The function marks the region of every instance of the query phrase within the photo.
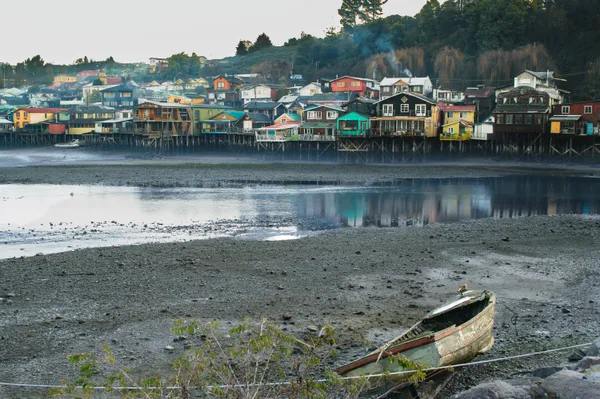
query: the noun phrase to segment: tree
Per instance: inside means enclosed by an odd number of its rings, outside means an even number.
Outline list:
[[[249,49],[252,46],[252,42],[245,40],[240,40],[236,48],[236,56],[242,56],[247,54]]]
[[[260,74],[267,80],[271,82],[278,81],[282,77],[287,78],[292,68],[291,62],[284,60],[268,60],[262,62],[253,69],[254,73]]]
[[[341,19],[340,23],[344,29],[348,30],[352,30],[356,25],[358,20],[362,15],[362,10],[363,0],[343,0],[342,4],[338,12]]]
[[[382,17],[383,11],[383,7],[389,0],[362,0],[362,11],[360,15],[361,19],[366,22],[372,22]]]
[[[102,80],[98,78],[94,80],[92,84],[94,86],[102,86],[104,84]]]
[[[273,45],[270,38],[265,33],[261,33],[257,38],[254,44],[250,47],[249,52],[254,52],[267,48],[272,47]]]

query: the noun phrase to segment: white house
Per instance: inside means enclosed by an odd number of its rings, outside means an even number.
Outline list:
[[[472,135],[472,140],[491,140],[493,133],[493,127],[495,119],[493,115],[488,116],[482,123],[477,123],[474,127],[474,131]]]
[[[465,99],[465,95],[463,91],[455,90],[438,88],[433,90],[433,101],[439,101],[449,103],[463,103]]]
[[[316,83],[311,83],[299,89],[298,94],[302,97],[307,97],[312,96],[316,94],[321,94],[322,90],[320,85]]]
[[[270,101],[274,101],[276,94],[276,89],[266,85],[254,85],[256,86],[243,87],[240,92],[240,97],[244,104],[252,101],[263,102]]]
[[[385,78],[381,81],[379,86],[380,92],[380,100],[386,99],[402,92],[408,92],[420,94],[431,98],[433,94],[433,86],[429,77],[407,77],[405,78]]]
[[[515,77],[512,85],[508,85],[496,88],[495,92],[496,100],[497,102],[499,94],[511,91],[515,88],[524,86],[548,93],[550,97],[550,105],[561,104],[564,102],[564,96],[567,91],[561,90],[557,87],[556,81],[566,81],[563,79],[554,78],[554,71],[547,70],[543,72],[539,72],[528,70],[524,70]]]

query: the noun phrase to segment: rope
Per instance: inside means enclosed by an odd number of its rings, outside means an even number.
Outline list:
[[[498,358],[446,366],[428,368],[420,370],[425,372],[445,370],[488,364],[505,361],[542,355],[573,349],[584,347],[588,347],[593,343],[589,343],[581,344],[558,348],[524,354],[515,355]],[[372,374],[364,376],[359,376],[341,377],[342,380],[352,380],[366,378],[368,379],[373,378],[412,374],[418,372],[415,370],[408,370],[396,372]],[[54,388],[68,388],[63,385],[29,384],[27,383],[18,383],[0,382],[0,386],[28,388],[45,388],[49,389]],[[288,381],[275,383],[227,385],[223,385],[212,387],[207,387],[208,389],[217,388],[223,389],[232,388],[240,388],[256,386],[282,386],[292,384]],[[157,387],[125,387],[116,386],[110,388],[117,391],[130,390],[178,390],[182,388],[177,386]],[[104,390],[108,388],[103,386],[85,387],[96,390]],[[320,379],[315,382],[327,382],[327,379]],[[187,389],[197,389],[192,386]],[[83,389],[80,385],[77,389]]]

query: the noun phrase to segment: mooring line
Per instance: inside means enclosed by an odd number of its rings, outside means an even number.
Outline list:
[[[505,361],[542,355],[573,349],[584,347],[588,347],[593,343],[589,343],[581,344],[518,355],[507,356],[499,358],[484,360],[440,367],[426,368],[419,371],[423,372],[446,370],[488,364]],[[216,389],[245,388],[261,386],[281,386],[292,385],[291,381],[269,383],[251,384],[224,385],[201,387],[188,387],[185,389]],[[133,391],[150,390],[178,390],[182,388],[178,386],[156,387],[126,387],[116,386],[107,388],[106,386],[92,386],[85,389],[101,390],[105,390],[109,389],[117,391],[122,391],[129,390]],[[367,375],[344,377],[339,378],[345,380],[367,379],[394,376],[401,375],[412,374],[420,370],[407,370],[396,372],[371,374]],[[53,389],[69,388],[64,385],[55,385],[19,383],[0,382],[0,386],[27,388],[39,388]],[[327,382],[327,379],[319,379],[314,382]],[[78,386],[74,389],[83,389],[83,386]]]

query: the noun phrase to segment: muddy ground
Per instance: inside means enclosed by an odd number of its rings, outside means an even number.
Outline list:
[[[17,168],[8,168],[0,167],[0,184],[64,184],[69,185],[94,184],[129,186],[178,187],[200,187],[222,183],[261,184],[302,184],[387,185],[405,179],[436,178],[476,178],[495,177],[519,174],[535,175],[580,176],[600,177],[600,169],[589,166],[576,166],[532,164],[512,164],[487,162],[483,165],[452,163],[406,165],[364,165],[295,163],[291,162],[281,163],[251,162],[246,158],[234,159],[229,164],[229,157],[190,162],[190,158],[172,158],[165,160],[140,161],[130,160],[100,161],[107,164],[90,164],[83,161],[74,161],[69,164],[48,164]]]
[[[0,381],[52,384],[74,376],[74,369],[66,363],[67,353],[100,351],[103,343],[110,343],[119,361],[137,376],[168,370],[168,364],[183,352],[183,342],[174,342],[169,328],[177,317],[234,322],[245,317],[257,318],[265,316],[300,336],[309,326],[330,323],[336,328],[343,359],[351,359],[361,351],[358,336],[362,333],[378,345],[408,327],[433,308],[453,296],[460,284],[494,290],[498,297],[494,334],[497,342],[486,358],[494,358],[557,346],[588,342],[599,335],[600,269],[600,219],[587,217],[537,217],[506,220],[485,219],[459,223],[389,229],[341,230],[295,241],[265,242],[228,239],[85,250],[44,256],[0,261],[0,296],[10,300],[0,303]],[[562,363],[568,352],[460,370],[442,397],[490,378],[503,378],[546,365]],[[45,390],[0,387],[0,398],[48,397]],[[9,179],[3,172],[4,180],[19,181],[19,171],[11,170]],[[282,314],[293,316],[284,326]],[[164,350],[166,344],[176,347],[172,353]],[[81,171],[71,170],[69,176],[78,176]],[[144,178],[130,177],[131,182]]]

